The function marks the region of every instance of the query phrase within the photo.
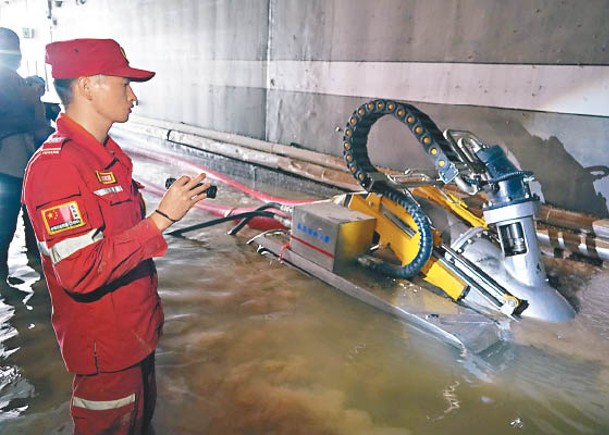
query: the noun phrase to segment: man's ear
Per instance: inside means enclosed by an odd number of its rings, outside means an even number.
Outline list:
[[[76,82],[74,87],[76,92],[86,99],[91,101],[92,97],[92,86],[93,84],[90,76],[86,76],[77,78]]]

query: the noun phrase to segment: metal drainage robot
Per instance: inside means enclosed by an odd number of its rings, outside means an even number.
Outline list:
[[[546,274],[542,263],[533,220],[539,198],[531,194],[529,183],[533,173],[516,169],[498,145],[487,146],[469,132],[446,130],[443,135],[431,119],[411,105],[383,100],[377,100],[365,104],[356,110],[349,120],[344,139],[344,155],[350,171],[369,194],[368,205],[373,197],[400,205],[413,220],[418,235],[416,255],[400,268],[371,262],[372,268],[393,276],[411,277],[421,272],[456,300],[464,299],[473,303],[495,307],[506,313],[532,317],[549,321],[563,321],[574,317],[574,310],[560,294],[548,284]],[[435,241],[433,222],[409,192],[410,186],[388,178],[379,172],[370,162],[367,152],[367,138],[371,127],[381,116],[392,115],[409,128],[423,147],[437,168],[441,182],[445,184],[453,182],[466,194],[485,193],[488,200],[483,211],[485,221],[480,221],[465,209],[456,197],[446,194],[437,186],[418,186],[413,189],[414,196],[428,199],[453,212],[443,242]],[[434,263],[453,276],[449,279],[444,276],[437,281],[428,271]],[[366,212],[366,208],[358,199],[351,207]],[[380,212],[377,216],[381,220],[387,213]],[[494,232],[486,231],[487,227],[494,227]]]
[[[531,172],[516,169],[498,145],[487,146],[470,132],[449,130],[442,133],[429,117],[410,104],[380,99],[363,104],[349,118],[343,137],[344,157],[350,172],[366,192],[294,207],[288,244],[270,235],[256,238],[262,252],[270,252],[310,274],[355,297],[401,317],[450,341],[481,349],[491,344],[500,334],[493,329],[506,318],[529,317],[551,322],[563,322],[575,317],[574,308],[548,283],[535,233],[534,216],[539,200],[530,190]],[[409,174],[386,176],[371,163],[367,146],[370,129],[382,116],[392,116],[412,132],[434,164],[438,173],[437,179]],[[412,292],[377,288],[372,284],[354,280],[353,263],[370,268],[378,276],[423,280],[432,285],[415,300]],[[471,213],[460,199],[443,188],[450,183],[468,195],[483,193],[487,199],[481,219]],[[446,295],[453,301],[453,310],[445,308]]]

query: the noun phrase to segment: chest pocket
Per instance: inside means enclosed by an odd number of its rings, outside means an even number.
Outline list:
[[[102,187],[93,191],[94,194],[109,205],[115,206],[127,201],[131,201],[132,199],[130,192],[128,192],[126,188],[119,184],[115,185]]]
[[[111,233],[124,230],[129,228],[136,224],[141,218],[139,204],[133,192],[130,185],[116,184],[107,186],[98,186],[92,193],[97,197],[105,227],[105,232],[108,231]]]

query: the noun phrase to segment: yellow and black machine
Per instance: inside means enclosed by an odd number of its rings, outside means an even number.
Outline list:
[[[501,338],[510,320],[528,317],[550,322],[561,322],[574,318],[575,310],[548,282],[535,232],[534,216],[540,199],[531,192],[529,184],[534,174],[519,169],[509,160],[500,146],[485,144],[469,131],[451,130],[441,131],[429,117],[408,103],[379,99],[362,104],[351,116],[345,128],[342,147],[347,166],[364,191],[327,200],[295,206],[292,213],[291,226],[288,234],[265,233],[255,238],[261,252],[270,253],[356,298],[400,317],[456,345],[476,352],[487,348]],[[393,117],[409,129],[432,161],[438,173],[436,178],[408,171],[392,176],[379,170],[371,163],[368,153],[368,136],[373,125],[383,116]],[[446,189],[450,183],[466,195],[482,194],[486,199],[482,218],[471,213],[460,198]]]

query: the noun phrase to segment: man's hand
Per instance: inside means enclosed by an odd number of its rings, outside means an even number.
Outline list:
[[[25,77],[26,84],[34,89],[38,98],[42,97],[46,91],[46,85],[45,81],[42,77],[36,75]]]
[[[174,223],[180,221],[193,206],[198,202],[208,197],[204,192],[211,184],[202,182],[206,177],[206,173],[202,173],[193,178],[185,176],[181,176],[168,188],[155,211],[149,217],[162,232]]]

